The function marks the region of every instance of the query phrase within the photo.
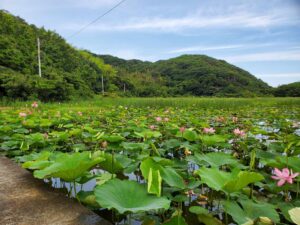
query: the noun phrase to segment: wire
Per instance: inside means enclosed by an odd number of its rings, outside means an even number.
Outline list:
[[[71,35],[66,38],[67,39],[69,39],[77,35],[87,28],[88,27],[96,22],[108,14],[116,8],[126,1],[127,0],[123,0],[121,1],[107,11],[101,15],[99,16],[95,19],[86,25],[84,26],[80,29]]]

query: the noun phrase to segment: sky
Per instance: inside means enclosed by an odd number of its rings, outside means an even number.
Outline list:
[[[75,47],[89,50],[98,54],[109,54],[127,59],[138,59],[152,61],[172,58],[184,54],[204,54],[218,59],[222,59],[246,70],[274,87],[293,82],[300,81],[300,0],[127,0],[104,17],[75,36],[70,36],[121,1],[119,0],[0,0],[0,8],[7,10],[13,14],[21,17],[31,24],[55,31]]]

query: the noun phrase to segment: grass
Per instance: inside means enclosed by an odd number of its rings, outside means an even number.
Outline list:
[[[264,98],[225,98],[207,97],[203,98],[197,97],[190,97],[168,98],[109,98],[95,97],[94,99],[88,100],[75,100],[68,102],[58,103],[60,102],[48,103],[42,105],[47,108],[58,107],[63,108],[71,106],[77,108],[90,108],[99,107],[120,106],[118,105],[129,107],[152,107],[156,108],[175,107],[198,107],[204,109],[236,109],[248,107],[281,107],[289,109],[296,108],[300,107],[300,98],[274,98],[270,97]],[[19,101],[10,102],[6,101],[0,101],[0,107],[11,107],[16,108],[30,106],[32,101],[23,102]]]

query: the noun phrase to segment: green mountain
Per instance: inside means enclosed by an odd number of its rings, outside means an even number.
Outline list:
[[[138,60],[126,60],[107,55],[99,55],[97,56],[104,60],[104,62],[111,65],[116,68],[118,72],[117,76],[125,78],[130,82],[135,79],[130,79],[132,74],[139,73],[146,73],[154,79],[160,80],[166,95],[177,96],[187,95],[202,96],[258,96],[270,94],[271,89],[268,85],[248,72],[228,63],[223,60],[219,60],[203,55],[184,55],[174,58],[166,60],[161,60],[153,63],[149,62],[145,62]]]
[[[101,63],[96,64],[79,51],[74,48],[55,32],[45,30],[44,28],[37,28],[36,26],[27,24],[23,19],[16,17],[5,11],[0,10],[0,84],[0,97],[6,96],[12,98],[28,99],[29,98],[39,98],[42,100],[67,100],[73,97],[81,96],[86,97],[91,96],[95,93],[100,93],[101,89],[101,75],[111,76],[115,73],[111,67],[103,63],[99,66]],[[38,75],[37,36],[41,41],[42,79]],[[104,85],[109,86],[106,78]]]
[[[218,60],[204,55],[185,55],[167,60],[161,60],[153,63],[137,60],[126,60],[108,55],[98,55],[85,51],[76,49],[69,44],[57,33],[30,25],[20,18],[12,15],[4,10],[0,10],[0,97],[19,99],[34,99],[38,98],[45,101],[60,100],[66,100],[79,97],[87,97],[102,93],[102,77],[106,93],[129,96],[236,96],[257,96],[268,95],[273,91],[269,86],[249,73],[222,60]],[[37,42],[38,36],[41,42],[42,77],[38,77]]]
[[[300,97],[300,82],[293,82],[295,83],[285,84],[287,85],[282,85],[276,88],[274,92],[274,96],[279,97]]]

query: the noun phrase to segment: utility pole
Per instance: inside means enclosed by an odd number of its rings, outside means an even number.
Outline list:
[[[103,76],[103,72],[101,74],[101,78],[102,90],[102,94],[104,97],[104,83]]]
[[[125,94],[126,91],[126,84],[124,82],[124,87],[123,90]]]
[[[42,77],[41,69],[41,65],[40,52],[40,40],[38,36],[37,40],[38,54],[38,65],[39,69],[38,73],[39,71],[39,76]]]

